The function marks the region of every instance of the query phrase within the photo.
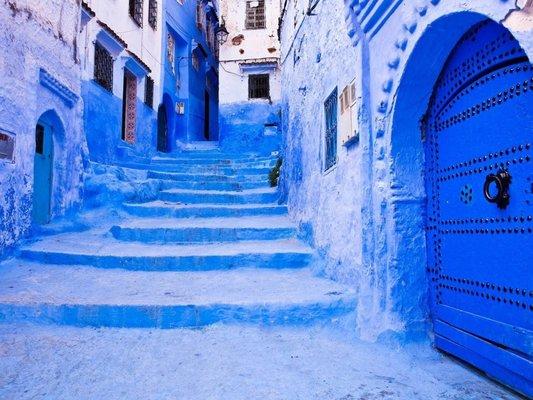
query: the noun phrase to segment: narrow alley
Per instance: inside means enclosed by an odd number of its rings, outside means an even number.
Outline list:
[[[149,180],[156,180],[160,190],[156,200],[140,203],[124,203],[121,209],[105,207],[81,215],[78,221],[50,224],[48,232],[21,247],[17,256],[2,264],[0,284],[0,314],[7,324],[0,327],[0,340],[2,344],[0,391],[1,398],[212,399],[386,399],[390,398],[511,399],[516,397],[465,367],[432,352],[426,344],[412,345],[403,350],[393,341],[387,346],[359,342],[352,331],[356,297],[352,288],[318,276],[312,249],[298,239],[296,226],[288,219],[286,207],[278,204],[278,193],[268,185],[268,173],[276,161],[268,158],[244,157],[227,158],[216,149],[155,158],[149,165],[137,165]]]

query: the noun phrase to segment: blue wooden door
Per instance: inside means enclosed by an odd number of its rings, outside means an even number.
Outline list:
[[[528,395],[533,395],[533,174],[532,166],[533,112],[533,67],[515,39],[499,24],[487,21],[473,27],[460,41],[450,56],[437,82],[428,111],[425,128],[426,167],[428,268],[436,346],[472,364],[503,382]]]
[[[33,219],[36,224],[47,224],[50,220],[51,198],[53,170],[53,150],[52,127],[46,123],[40,122],[36,125],[35,138],[34,175],[33,212]]]
[[[157,150],[161,152],[168,152],[168,132],[167,113],[165,105],[161,104],[158,109],[157,124]]]

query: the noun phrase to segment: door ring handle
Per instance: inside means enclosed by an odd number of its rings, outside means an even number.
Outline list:
[[[505,209],[509,205],[510,201],[509,188],[511,181],[511,175],[507,172],[509,171],[501,170],[496,174],[489,174],[486,178],[483,189],[484,195],[486,199],[489,203],[496,203],[499,209]],[[495,195],[491,195],[490,188],[493,183],[496,184],[497,192]]]

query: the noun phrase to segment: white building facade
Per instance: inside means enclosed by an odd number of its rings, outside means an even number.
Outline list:
[[[131,159],[134,155],[145,156],[153,154],[156,147],[156,112],[161,96],[162,35],[162,2],[154,0],[121,0],[112,2],[105,0],[90,0],[83,3],[80,41],[82,65],[82,91],[85,105],[84,114],[84,125],[92,160],[104,162],[119,162]]]
[[[221,145],[226,148],[262,150],[266,152],[275,150],[279,141],[277,129],[280,111],[281,87],[280,45],[278,35],[278,25],[280,13],[280,0],[222,0],[221,5],[221,13],[230,37],[220,48],[220,135]]]

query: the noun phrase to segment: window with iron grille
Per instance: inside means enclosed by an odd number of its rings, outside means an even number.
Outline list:
[[[214,51],[213,38],[214,35],[213,34],[214,31],[212,22],[209,19],[206,24],[206,36],[208,45],[211,50]]]
[[[148,21],[150,26],[155,30],[157,29],[157,0],[149,0],[149,6]]]
[[[174,73],[175,63],[175,40],[171,33],[167,33],[167,50],[166,52],[168,65],[170,66],[172,72]]]
[[[196,22],[198,29],[202,30],[203,32],[205,21],[205,13],[203,4],[203,0],[199,0],[197,1],[196,10]]]
[[[270,99],[270,93],[269,74],[258,74],[256,75],[249,75],[249,99]]]
[[[143,0],[129,0],[129,14],[139,27],[143,27]]]
[[[153,108],[154,90],[154,81],[151,77],[147,76],[145,82],[145,104],[151,108]]]
[[[96,41],[95,46],[94,73],[94,80],[107,90],[112,92],[113,88],[113,59],[109,51],[103,46]]]
[[[197,51],[193,51],[191,55],[191,62],[194,69],[194,70],[198,72],[200,69],[200,60]]]
[[[246,5],[246,18],[245,25],[246,29],[266,29],[265,9],[265,5],[264,0],[247,0]]]
[[[337,125],[338,115],[337,117],[338,109],[338,91],[336,87],[331,94],[326,100],[324,104],[325,114],[325,152],[324,169],[327,170],[334,166],[337,161]]]

